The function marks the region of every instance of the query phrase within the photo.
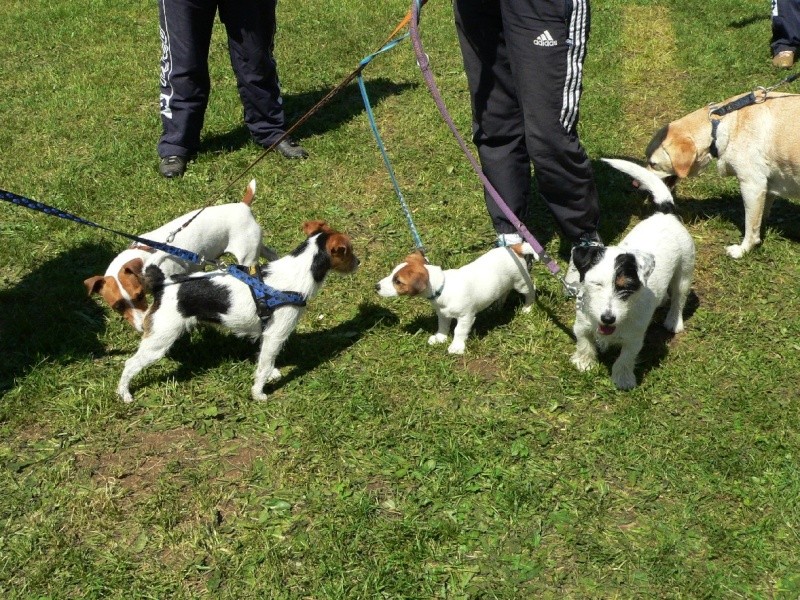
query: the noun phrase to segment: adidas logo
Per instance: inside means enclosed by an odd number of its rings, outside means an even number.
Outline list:
[[[555,39],[554,40],[549,32],[546,30],[536,38],[533,42],[534,45],[541,46],[550,47],[558,45],[558,43]]]

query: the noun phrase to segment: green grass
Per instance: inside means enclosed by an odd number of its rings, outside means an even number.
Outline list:
[[[313,156],[300,164],[269,155],[252,170],[260,185],[254,209],[270,244],[284,251],[299,243],[301,221],[323,217],[352,236],[363,266],[353,278],[331,278],[278,358],[285,377],[263,404],[248,399],[256,347],[210,328],[194,333],[133,382],[136,403],[124,406],[113,394],[124,361],[138,346],[135,333],[95,299],[86,299],[82,279],[102,271],[124,239],[3,203],[0,216],[0,595],[7,598],[796,598],[800,595],[800,502],[798,393],[800,337],[798,203],[777,201],[761,248],[737,262],[726,257],[723,247],[740,240],[743,212],[736,182],[709,171],[677,188],[679,210],[698,244],[698,263],[687,331],[671,340],[657,325],[651,328],[633,392],[617,392],[608,377],[613,354],[591,373],[578,373],[569,362],[574,307],[543,267],[533,271],[540,293],[533,313],[523,316],[514,302],[482,314],[462,358],[425,343],[436,321],[427,303],[377,298],[372,286],[414,245],[367,123],[356,86],[350,86],[297,132]],[[33,1],[0,5],[0,186],[121,230],[143,232],[195,207],[238,198],[242,185],[221,193],[260,153],[241,128],[241,111],[219,24],[212,47],[213,93],[200,154],[181,181],[164,181],[156,174],[158,21],[153,3]],[[595,163],[603,213],[601,235],[611,243],[652,209],[598,159],[604,155],[641,158],[655,128],[704,104],[781,79],[769,63],[768,6],[757,0],[713,0],[707,4],[610,0],[595,3],[581,115],[582,140]],[[374,60],[364,72],[380,130],[432,261],[448,267],[462,265],[487,249],[493,237],[477,179],[438,116],[407,42]],[[280,2],[278,58],[289,118],[294,121],[378,47],[408,9],[408,2]],[[421,29],[438,83],[461,132],[469,132],[469,104],[449,3],[432,1],[424,8]],[[556,256],[561,246],[550,216],[538,203],[528,225]]]

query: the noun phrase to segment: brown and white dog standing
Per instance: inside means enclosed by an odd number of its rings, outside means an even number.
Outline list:
[[[761,243],[761,228],[769,213],[774,197],[800,198],[800,136],[796,135],[797,127],[800,122],[800,94],[767,93],[765,100],[728,113],[721,117],[712,116],[710,112],[716,105],[702,108],[670,123],[655,134],[646,151],[648,168],[672,187],[677,179],[697,175],[714,157],[718,158],[718,170],[721,176],[737,176],[745,208],[744,237],[741,244],[728,246],[727,253],[734,258],[739,258]],[[731,97],[719,106],[723,106],[744,95]],[[715,132],[711,120],[718,120]]]
[[[262,242],[262,229],[253,217],[251,206],[256,190],[256,183],[253,179],[248,185],[241,202],[211,206],[185,214],[152,231],[143,233],[139,237],[166,244],[169,235],[178,230],[170,245],[193,252],[208,260],[215,260],[225,253],[234,254],[238,263],[250,267],[255,266],[265,251]],[[106,270],[105,274],[88,278],[83,282],[89,295],[98,294],[116,311],[120,313],[137,331],[142,332],[142,320],[148,305],[144,290],[141,284],[141,276],[145,267],[150,264],[156,264],[166,276],[200,270],[201,266],[185,262],[165,252],[134,244],[115,257]],[[180,228],[199,212],[186,228]]]
[[[529,274],[526,258],[535,259],[536,255],[529,243],[525,242],[508,247],[494,248],[474,261],[458,269],[445,270],[429,263],[420,252],[412,253],[387,276],[378,282],[374,288],[381,297],[410,296],[421,296],[429,300],[435,309],[438,319],[437,333],[429,337],[428,345],[440,344],[447,341],[452,320],[456,319],[453,339],[447,350],[452,354],[464,354],[466,341],[478,313],[495,302],[502,302],[512,288],[524,296],[523,312],[529,312],[535,296],[535,286]]]
[[[306,308],[292,303],[276,307],[265,323],[259,315],[250,286],[227,272],[196,273],[165,278],[157,266],[151,264],[145,271],[143,284],[153,293],[154,300],[143,319],[144,334],[136,354],[127,360],[117,388],[118,395],[126,402],[134,400],[129,389],[130,381],[143,369],[162,358],[180,336],[201,323],[211,323],[225,327],[238,336],[262,341],[251,394],[255,400],[265,399],[264,384],[280,379],[281,373],[275,366],[276,357]],[[353,273],[360,262],[353,252],[350,238],[345,234],[334,231],[323,221],[308,221],[302,228],[308,237],[294,251],[262,268],[261,276],[264,283],[275,290],[300,294],[307,302],[317,295],[330,271]]]

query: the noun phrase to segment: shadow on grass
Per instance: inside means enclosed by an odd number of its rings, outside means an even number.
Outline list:
[[[88,298],[82,281],[93,274],[102,273],[115,253],[109,245],[92,244],[78,246],[43,263],[27,274],[12,288],[0,291],[0,388],[0,395],[15,386],[15,380],[24,377],[42,361],[54,361],[66,364],[106,353],[98,338],[105,328],[106,319],[104,311],[99,304]]]
[[[364,303],[360,305],[357,315],[327,330],[304,333],[293,333],[277,357],[277,366],[285,373],[283,378],[274,384],[268,384],[265,389],[269,392],[305,375],[324,363],[333,359],[360,340],[366,332],[380,325],[393,326],[399,321],[393,313],[377,305]],[[189,380],[197,374],[216,367],[227,360],[248,361],[255,370],[259,344],[238,338],[224,331],[209,327],[203,327],[198,334],[181,338],[170,351],[169,356],[180,364],[176,372],[170,375],[181,381]],[[138,378],[133,384],[138,387]]]
[[[351,83],[345,87],[315,114],[311,115],[308,120],[293,133],[293,137],[300,139],[322,134],[328,131],[334,130],[364,113],[365,109],[357,84]],[[200,147],[200,153],[236,150],[248,144],[252,138],[245,125],[241,125],[222,135],[210,135],[203,138]],[[290,94],[284,97],[284,104],[289,110],[286,115],[286,127],[290,127],[328,94],[333,88],[327,88],[295,95]],[[367,81],[367,90],[373,107],[383,98],[399,94],[417,85],[409,83],[396,83],[385,78]]]

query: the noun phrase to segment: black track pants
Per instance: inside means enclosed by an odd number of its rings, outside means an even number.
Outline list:
[[[277,0],[158,0],[162,48],[160,105],[163,133],[158,145],[158,152],[161,157],[172,155],[187,156],[197,151],[210,91],[208,57],[213,25],[217,10],[226,28],[230,58],[244,110],[244,121],[256,143],[268,146],[282,134],[284,129],[284,115],[275,61],[272,54],[276,23],[275,15]]]
[[[771,46],[773,55],[785,50],[793,50],[798,51],[800,48],[800,0],[772,0],[772,41]]]
[[[473,116],[473,135],[484,173],[518,218],[525,219],[530,195],[531,161],[540,193],[566,237],[574,242],[581,234],[596,231],[599,219],[599,203],[590,162],[579,140],[576,129],[581,88],[582,69],[589,29],[589,0],[454,0],[455,20],[471,97]],[[487,193],[487,207],[497,233],[511,233],[515,230]]]

